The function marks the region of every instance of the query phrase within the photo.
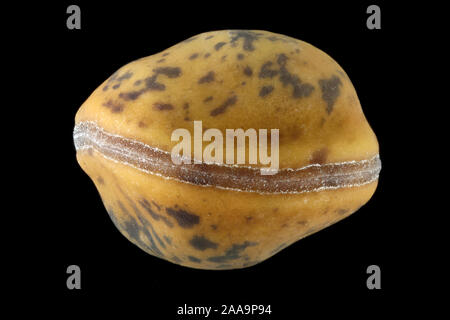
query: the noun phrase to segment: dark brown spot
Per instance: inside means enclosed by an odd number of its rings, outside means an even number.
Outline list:
[[[137,86],[139,86],[142,82],[142,80],[138,80],[136,81],[135,81],[134,85]]]
[[[159,210],[161,210],[160,206],[154,201],[152,199],[151,203]]]
[[[165,75],[170,78],[175,78],[180,76],[181,74],[181,69],[178,67],[159,67],[152,70],[157,74],[161,74]]]
[[[238,53],[240,54],[237,54],[237,59],[240,60],[244,59],[244,55],[242,53]]]
[[[279,71],[277,70],[270,69],[270,68],[273,64],[273,62],[269,61],[265,63],[264,63],[261,68],[258,76],[260,77],[258,78],[272,78],[277,75]]]
[[[302,83],[298,76],[295,75],[288,72],[286,65],[288,58],[285,54],[280,54],[278,57],[277,62],[280,67],[280,75],[279,79],[283,84],[283,86],[291,85],[293,88],[293,97],[295,98],[308,97],[312,92],[314,90],[313,86],[307,83]]]
[[[219,42],[215,44],[214,49],[217,51],[221,49],[226,43],[227,42]]]
[[[234,105],[237,101],[237,96],[235,95],[226,100],[223,104],[216,108],[211,111],[210,114],[212,116],[216,116],[225,112],[228,107]]]
[[[252,76],[253,72],[251,68],[248,66],[247,65],[244,69],[244,71],[243,71],[246,76]]]
[[[336,214],[343,215],[344,215],[350,211],[347,209],[339,209],[335,211],[338,213]]]
[[[112,89],[114,89],[114,90],[119,88],[120,87],[120,83],[114,85],[113,84]]]
[[[253,217],[251,216],[246,216],[245,218],[247,223],[249,223],[252,219],[253,221]]]
[[[193,237],[189,242],[191,246],[198,250],[203,251],[207,249],[216,249],[218,246],[218,244],[214,242],[211,241],[203,236],[199,236],[197,235]]]
[[[205,103],[210,101],[213,100],[213,96],[209,96],[202,101],[205,102]]]
[[[328,150],[325,146],[323,149],[317,150],[312,154],[310,162],[312,164],[322,164],[326,161],[328,153]]]
[[[145,199],[139,201],[139,204],[149,213],[152,218],[156,221],[162,220],[167,226],[171,228],[173,227],[173,223],[166,217],[160,214],[155,212],[152,208],[150,203]]]
[[[322,99],[326,102],[327,106],[327,112],[329,115],[332,111],[335,103],[340,94],[340,87],[338,87],[342,85],[340,78],[335,75],[328,79],[322,79],[318,82],[322,92]]]
[[[200,84],[213,82],[211,81],[214,81],[215,75],[213,71],[211,71],[209,72],[204,76],[202,77],[198,80],[199,85]]]
[[[208,36],[204,39],[207,40],[208,40],[214,37],[214,35],[209,35],[211,36]]]
[[[208,58],[211,54],[210,53],[206,53],[204,56],[204,58]]]
[[[185,103],[183,106],[184,111],[185,110],[189,109],[189,103]]]
[[[163,238],[165,240],[167,244],[171,245],[172,243],[172,241],[170,237],[166,235],[164,235]]]
[[[225,55],[221,57],[221,60],[222,62],[226,60],[227,55]]]
[[[192,262],[197,263],[201,263],[201,259],[198,258],[193,256],[188,256],[188,259]]]
[[[296,53],[300,53],[300,51],[297,47],[295,50]]]
[[[296,223],[303,226],[307,224],[307,222],[305,221],[299,221]]]
[[[254,41],[259,39],[259,37],[263,34],[259,33],[256,33],[252,31],[244,30],[233,30],[229,32],[232,36],[230,43],[234,44],[235,46],[236,41],[243,37],[244,40],[243,45],[243,49],[246,51],[252,51],[255,49],[253,45]]]
[[[166,110],[170,110],[174,109],[173,105],[166,103],[154,103],[154,109],[161,111]]]
[[[139,121],[138,126],[141,128],[146,128],[147,127],[147,123],[146,125],[143,121]]]
[[[120,103],[114,102],[112,100],[108,100],[105,104],[104,102],[103,105],[111,110],[111,112],[115,113],[119,113],[123,111],[124,107],[124,105]]]
[[[157,63],[161,63],[165,61],[164,57],[163,59],[158,60]]]
[[[213,224],[210,225],[210,226],[213,230],[217,230],[217,225]]]
[[[104,184],[104,181],[102,177],[100,175],[97,179],[97,182],[102,185]]]
[[[162,56],[165,57],[163,56],[167,56],[171,53],[167,52],[165,53],[163,53]]]
[[[177,222],[180,227],[185,228],[191,228],[195,225],[200,223],[200,217],[197,215],[193,214],[181,209],[166,208],[166,211],[168,215],[176,219]]]
[[[241,84],[241,85],[245,85],[246,83],[244,80]]]
[[[268,86],[263,86],[260,90],[259,95],[260,97],[264,97],[271,93],[274,89],[274,87],[270,85]]]
[[[231,248],[226,251],[224,255],[220,256],[213,256],[208,258],[207,260],[211,262],[218,263],[222,263],[227,262],[231,260],[235,260],[240,258],[244,258],[241,254],[247,247],[254,246],[258,244],[259,243],[254,242],[246,241],[244,243],[240,244],[233,244]]]
[[[189,60],[192,60],[197,58],[199,54],[197,53],[192,54],[189,58]]]

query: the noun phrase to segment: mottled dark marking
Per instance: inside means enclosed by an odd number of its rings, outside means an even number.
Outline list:
[[[208,40],[214,37],[214,35],[209,35],[211,36],[208,36],[204,39],[207,40]]]
[[[287,69],[286,70],[286,65],[288,58],[285,54],[279,54],[277,61],[280,67],[280,75],[279,79],[283,84],[283,86],[291,85],[293,88],[293,97],[296,98],[306,97],[310,95],[314,89],[313,85],[306,83],[301,83],[299,77],[293,74],[289,73]]]
[[[204,56],[204,58],[208,58],[211,54],[210,53],[206,53]]]
[[[104,185],[104,179],[100,176],[98,176],[97,181],[99,184]]]
[[[273,64],[273,62],[269,61],[262,65],[258,76],[260,77],[258,78],[272,78],[277,75],[279,71],[277,70],[270,69],[270,68]]]
[[[229,269],[233,267],[231,264],[222,264],[215,266],[215,269],[219,270],[222,269]]]
[[[116,216],[113,210],[111,209],[113,208],[108,207],[107,210],[107,212],[111,220],[115,226],[118,230],[121,230],[121,227],[119,221],[118,221]]]
[[[133,91],[125,93],[123,92],[119,94],[119,97],[123,99],[128,101],[129,100],[135,100],[146,90],[140,90],[138,91]],[[165,87],[164,88],[165,90]]]
[[[232,36],[230,42],[230,43],[235,44],[238,39],[243,38],[243,50],[248,51],[252,51],[255,49],[253,43],[254,41],[259,39],[259,37],[263,34],[259,33],[256,33],[252,31],[244,30],[233,30],[229,32]]]
[[[213,256],[208,258],[207,260],[211,262],[218,263],[222,263],[227,262],[231,260],[235,260],[240,258],[244,258],[240,255],[247,247],[256,245],[259,244],[255,242],[245,241],[244,243],[240,244],[233,244],[231,248],[226,251],[224,255],[220,256]]]
[[[295,50],[296,53],[300,53],[300,51],[297,47]]]
[[[247,223],[248,223],[254,218],[251,216],[246,216],[245,218]]]
[[[157,74],[161,74],[165,75],[170,78],[175,78],[180,76],[181,74],[181,69],[178,67],[159,67],[152,70]]]
[[[325,163],[326,160],[328,155],[328,150],[325,146],[324,148],[314,151],[311,157],[310,163],[313,164],[321,164]]]
[[[172,244],[172,241],[170,237],[166,235],[164,235],[163,238],[169,246],[170,245]]]
[[[336,213],[340,215],[344,215],[350,211],[347,209],[339,209],[335,211],[337,212]]]
[[[238,54],[237,55],[237,59],[240,60],[244,59],[244,55],[240,53]]]
[[[160,212],[161,208],[156,202],[152,200],[151,202]]]
[[[215,78],[215,74],[214,71],[209,71],[205,76],[201,77],[198,81],[199,84],[208,83],[213,82]]]
[[[203,101],[204,103],[205,101],[205,103],[210,101],[213,100],[213,96],[210,96],[206,97]]]
[[[213,230],[217,230],[218,227],[216,226],[218,225],[212,224],[210,226]]]
[[[129,71],[128,71],[121,76],[117,77],[117,79],[116,80],[120,82],[124,80],[128,79],[132,77],[133,73]]]
[[[142,89],[125,93],[125,92],[120,93],[119,96],[120,97],[125,100],[135,100],[142,94],[147,91],[151,91],[153,90],[157,91],[161,91],[165,90],[165,85],[156,81],[157,79],[158,73],[144,79],[145,81],[145,87]],[[168,76],[171,77],[175,77],[172,75],[177,74],[176,69],[175,71],[168,69],[164,67],[162,72],[160,73],[166,72],[173,76]]]
[[[243,71],[246,76],[252,76],[253,72],[251,68],[248,66],[246,66]]]
[[[200,223],[200,217],[197,215],[193,214],[181,209],[166,208],[166,210],[167,214],[175,219],[180,227],[185,228],[191,228],[195,225]]]
[[[104,106],[111,110],[111,112],[115,113],[119,113],[123,111],[124,107],[124,105],[120,103],[114,102],[111,100],[106,101],[108,102],[103,103],[103,107]]]
[[[227,42],[219,42],[214,45],[214,49],[217,51],[221,49],[226,43]]]
[[[156,61],[157,63],[161,63],[165,61],[165,59],[163,58],[161,59]]]
[[[167,52],[165,53],[163,53],[162,56],[164,57],[169,55],[171,53]]]
[[[281,228],[285,228],[289,225],[285,223],[282,225],[281,224]]]
[[[152,209],[151,204],[145,199],[143,199],[139,201],[139,204],[149,213],[152,218],[156,221],[162,220],[167,226],[171,228],[173,227],[173,223],[166,217],[162,215],[157,213]]]
[[[307,222],[305,221],[297,221],[297,225],[298,224],[303,226],[307,224]]]
[[[119,76],[119,74],[117,71],[107,80],[107,84],[103,87],[103,91],[107,91],[109,87],[112,83],[115,83],[112,87],[114,90],[120,87],[121,82],[124,80],[130,79],[133,75],[134,74],[130,71],[125,72],[123,75]]]
[[[244,80],[241,84],[241,85],[245,85],[246,83]]]
[[[165,244],[164,243],[158,235],[149,221],[139,215],[138,214],[138,219],[141,223],[144,226],[141,229],[144,234],[150,242],[150,247],[151,247],[153,251],[157,252],[158,255],[163,256],[164,256],[162,252],[160,250],[153,238],[154,235],[154,237],[160,245],[161,247],[166,248]],[[152,235],[153,232],[153,237]]]
[[[195,235],[189,242],[189,244],[193,247],[198,250],[203,251],[207,249],[217,249],[218,245],[218,244],[212,241],[211,241],[203,236],[201,236]]]
[[[172,260],[177,263],[181,263],[184,261],[178,257],[174,255],[174,256],[171,257],[171,261]]]
[[[190,57],[189,55],[189,60],[192,60],[197,58],[199,54],[197,53],[192,54]]]
[[[322,79],[318,82],[322,92],[322,99],[326,102],[327,106],[327,112],[329,115],[332,111],[335,103],[340,94],[340,87],[338,87],[342,85],[340,78],[335,75],[328,79]]]
[[[201,259],[198,258],[193,256],[188,256],[188,259],[192,262],[197,263],[201,263]]]
[[[160,257],[164,257],[164,254],[161,252],[148,229],[154,232],[154,236],[160,240],[158,236],[154,230],[150,222],[143,218],[143,214],[137,207],[132,199],[121,189],[119,185],[116,186],[119,190],[127,200],[129,204],[133,209],[135,213],[142,225],[142,227],[138,230],[143,233],[149,242],[150,245],[148,245],[140,239],[140,237],[135,238],[136,243],[142,248],[156,256]],[[118,203],[125,215],[129,216],[134,221],[134,217],[129,213],[119,200]]]
[[[138,80],[134,82],[135,87],[136,86],[139,86],[142,82],[142,80]]]
[[[227,99],[223,104],[216,108],[211,111],[210,114],[212,116],[216,116],[225,112],[228,107],[234,105],[237,101],[237,97],[236,95]]]
[[[225,55],[221,57],[221,60],[222,62],[226,60],[227,55]]]
[[[264,97],[271,93],[274,89],[274,87],[270,85],[268,86],[263,86],[260,90],[259,95],[260,97]]]
[[[166,103],[154,103],[154,109],[157,110],[161,111],[168,110],[173,110],[174,108],[172,104]]]
[[[138,127],[142,128],[146,128],[147,126],[143,121],[139,121],[138,126]]]

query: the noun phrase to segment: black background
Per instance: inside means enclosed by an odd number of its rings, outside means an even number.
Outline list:
[[[411,44],[406,36],[412,31],[420,38],[420,30],[406,30],[401,18],[408,14],[404,8],[396,8],[382,1],[351,3],[343,2],[223,2],[219,1],[174,3],[167,1],[136,2],[124,1],[119,4],[82,1],[62,2],[53,5],[42,4],[35,10],[28,11],[29,21],[35,27],[26,34],[32,38],[27,46],[23,38],[14,38],[15,45],[24,44],[26,56],[35,66],[29,85],[33,91],[40,136],[29,147],[38,158],[39,172],[32,198],[34,216],[29,224],[36,234],[23,250],[22,255],[39,262],[35,299],[44,298],[47,303],[39,303],[40,307],[52,306],[48,311],[61,306],[73,313],[97,312],[101,314],[138,313],[149,319],[185,319],[176,315],[177,307],[185,304],[218,308],[223,304],[272,304],[272,315],[259,318],[278,319],[299,318],[308,312],[318,315],[356,315],[366,318],[370,315],[384,315],[394,308],[403,312],[401,298],[415,295],[420,278],[411,287],[411,251],[415,251],[406,222],[414,210],[406,207],[409,184],[399,186],[408,169],[401,157],[410,146],[402,125],[406,123],[402,97],[397,93],[411,89],[404,77],[408,58],[401,51]],[[248,269],[225,271],[208,271],[185,268],[148,255],[123,237],[110,221],[94,185],[76,162],[72,136],[75,113],[92,91],[121,66],[133,60],[156,53],[198,33],[223,29],[260,29],[288,35],[308,42],[329,54],[346,70],[358,93],[365,115],[378,138],[383,166],[377,191],[367,204],[348,218],[287,248],[268,260]],[[379,4],[382,12],[382,30],[368,30],[366,26],[366,7],[371,4]],[[66,268],[72,264],[80,265],[82,273],[82,290],[68,290],[66,286]],[[81,30],[67,30],[66,25],[66,9],[72,3],[81,7]],[[366,286],[366,269],[371,263],[381,267],[381,290],[368,290]],[[27,99],[27,92],[22,92],[20,98]]]

